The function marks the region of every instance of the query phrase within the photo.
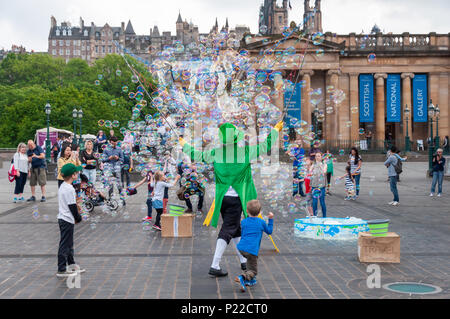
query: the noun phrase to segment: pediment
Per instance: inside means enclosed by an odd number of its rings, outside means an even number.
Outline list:
[[[282,35],[278,35],[280,36],[262,37],[259,41],[259,39],[252,38],[253,41],[245,46],[245,49],[252,51],[269,50],[280,51],[284,51],[289,48],[295,48],[297,53],[304,52],[307,48],[307,52],[314,51],[322,49],[326,52],[338,52],[345,48],[345,42],[339,43],[324,40],[319,44],[315,44],[311,39],[303,37],[299,38],[297,35],[293,35],[285,39]]]

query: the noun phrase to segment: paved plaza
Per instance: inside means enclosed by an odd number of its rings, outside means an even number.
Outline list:
[[[357,261],[357,241],[333,241],[302,239],[294,236],[294,219],[304,217],[304,213],[292,214],[275,211],[273,239],[281,251],[277,254],[266,235],[262,240],[259,262],[258,285],[241,294],[233,280],[240,271],[239,262],[232,246],[227,248],[221,266],[229,272],[229,276],[222,278],[210,278],[207,273],[211,263],[218,229],[202,226],[204,216],[195,217],[193,238],[162,238],[159,232],[143,229],[141,219],[146,213],[144,188],[128,200],[126,209],[115,216],[106,216],[98,206],[93,216],[97,223],[85,222],[75,226],[75,260],[88,271],[81,275],[81,288],[68,289],[65,280],[56,278],[56,256],[59,239],[57,219],[57,181],[49,181],[47,203],[28,204],[12,204],[13,185],[3,179],[0,189],[0,298],[78,298],[82,299],[97,298],[212,298],[287,298],[291,299],[312,298],[450,298],[450,183],[444,180],[444,195],[440,198],[429,198],[430,179],[424,178],[427,163],[405,163],[399,186],[400,207],[392,207],[386,204],[393,199],[386,178],[388,170],[380,163],[363,163],[360,200],[356,201],[345,201],[343,184],[331,186],[333,195],[326,197],[329,217],[353,216],[368,219],[390,218],[390,230],[401,235],[401,264],[381,264],[381,283],[413,281],[436,285],[442,288],[442,292],[434,295],[413,295],[394,293],[381,288],[367,289],[367,265]],[[335,167],[335,175],[343,175],[345,163],[337,163]],[[261,184],[256,178],[258,193],[262,197]],[[205,206],[209,208],[212,199],[207,196]],[[6,162],[0,176],[6,176]],[[171,202],[178,203],[172,191]],[[29,187],[27,183],[25,197],[29,197]]]

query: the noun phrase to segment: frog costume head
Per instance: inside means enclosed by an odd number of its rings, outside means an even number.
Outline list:
[[[237,143],[242,140],[243,140],[244,136],[244,133],[235,127],[233,124],[229,123],[223,123],[219,128],[219,140],[224,144],[233,144]]]

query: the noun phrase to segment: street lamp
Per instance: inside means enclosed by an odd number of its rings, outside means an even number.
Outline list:
[[[75,107],[73,110],[72,116],[73,116],[74,132],[74,140],[76,143],[76,120],[78,115],[78,111]]]
[[[404,114],[406,123],[406,128],[405,145],[405,152],[410,152],[410,139],[409,135],[408,124],[410,117],[410,108],[409,110],[407,103],[404,110]]]
[[[438,105],[437,103],[435,111],[436,121],[436,131],[435,144],[436,149],[438,149],[440,145],[440,140],[439,133],[438,129],[439,123],[440,110]]]
[[[82,136],[82,124],[83,112],[81,108],[80,109],[78,112],[79,124],[80,131],[79,138],[79,144],[81,148]]]
[[[45,112],[47,116],[47,130],[46,147],[46,161],[49,162],[50,162],[50,153],[51,151],[49,131],[49,117],[51,113],[51,106],[47,101],[47,103],[45,106]]]

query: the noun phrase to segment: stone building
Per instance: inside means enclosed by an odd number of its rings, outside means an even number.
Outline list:
[[[80,25],[76,27],[71,26],[70,22],[63,22],[58,26],[56,20],[52,15],[51,20],[51,26],[48,41],[48,54],[57,57],[63,58],[67,61],[73,58],[80,58],[90,63],[97,59],[112,53],[118,53],[118,49],[114,46],[113,41],[117,41],[123,45],[125,44],[125,26],[123,22],[121,27],[112,27],[106,24],[102,27],[95,26],[92,22],[90,26],[84,25],[84,20],[80,17]]]
[[[277,0],[264,0],[264,4],[260,8],[259,30],[263,34],[280,34],[284,27],[288,26],[288,0],[283,0],[281,7],[277,5]]]
[[[284,40],[282,35],[256,36],[246,41],[244,46],[254,57],[267,50],[285,52],[287,48],[295,48],[295,54],[276,63],[274,69],[282,72],[285,79],[289,79],[301,86],[299,98],[297,118],[317,127],[319,136],[323,137],[331,146],[346,147],[366,137],[360,132],[372,132],[373,145],[381,147],[389,137],[394,139],[396,144],[403,148],[405,144],[405,137],[409,136],[414,150],[422,142],[426,146],[427,139],[430,135],[430,122],[427,110],[431,100],[434,106],[439,106],[438,131],[441,140],[450,133],[449,98],[450,78],[450,34],[411,34],[407,32],[400,34],[383,34],[376,25],[371,34],[354,34],[341,35],[330,33],[312,35],[322,30],[322,14],[318,0],[314,9],[309,8],[309,1],[305,1],[305,14],[304,33],[297,32]],[[272,100],[281,109],[285,108],[285,91]],[[433,130],[436,135],[436,116],[434,116]],[[332,95],[340,92],[340,99]]]

